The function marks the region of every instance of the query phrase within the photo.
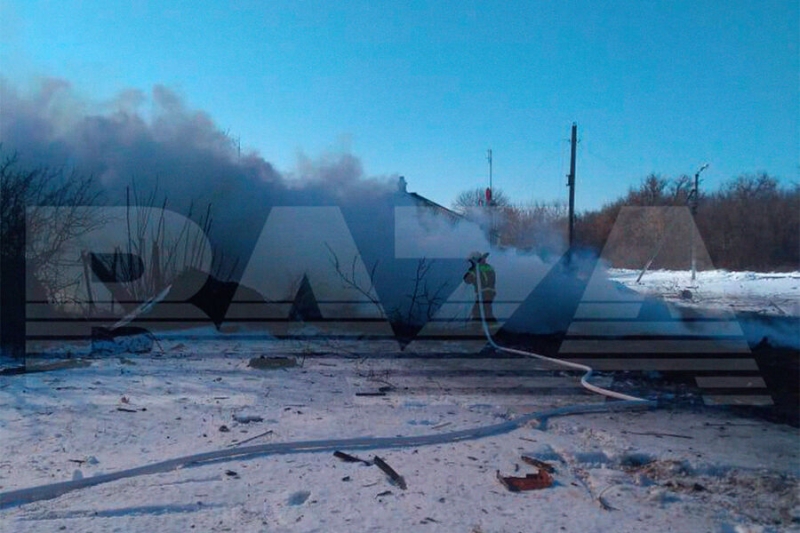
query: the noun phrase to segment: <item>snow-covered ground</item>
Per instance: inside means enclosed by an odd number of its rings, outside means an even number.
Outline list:
[[[10,491],[113,472],[201,452],[272,443],[371,436],[388,437],[439,434],[488,425],[559,406],[604,403],[602,398],[579,389],[575,372],[556,372],[533,359],[498,359],[386,357],[391,348],[378,343],[350,345],[279,342],[234,342],[221,338],[219,343],[164,340],[148,355],[119,354],[91,360],[91,366],[0,377],[0,528],[4,531],[163,531],[318,531],[527,532],[531,531],[634,532],[644,531],[713,532],[800,531],[798,492],[800,449],[797,429],[741,417],[714,408],[637,410],[554,417],[541,424],[534,421],[512,431],[460,442],[382,449],[339,449],[371,461],[376,454],[403,476],[408,488],[402,488],[375,465],[343,462],[329,450],[222,460],[124,479],[69,492],[56,498],[18,505],[5,499]],[[513,493],[498,481],[497,474],[523,477],[538,470],[521,459],[525,455],[550,463],[555,469],[551,488]],[[272,369],[250,368],[251,356],[296,355],[298,366]],[[552,394],[529,394],[532,385],[553,390]]]
[[[698,271],[695,280],[692,280],[690,271],[655,270],[646,272],[638,282],[641,270],[611,269],[607,272],[611,278],[642,294],[659,296],[680,306],[741,312],[751,312],[767,315],[800,317],[800,272],[769,273],[749,272],[735,272],[720,270]]]

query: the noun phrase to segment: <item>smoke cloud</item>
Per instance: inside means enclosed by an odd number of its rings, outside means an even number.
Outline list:
[[[17,153],[22,167],[47,167],[94,176],[102,189],[104,201],[110,205],[125,205],[128,188],[135,187],[141,199],[157,189],[159,202],[166,197],[167,208],[185,214],[194,203],[195,213],[204,211],[207,204],[211,204],[213,221],[211,239],[218,249],[244,263],[272,205],[333,205],[354,204],[377,198],[395,190],[389,177],[367,177],[358,158],[350,154],[329,154],[316,159],[300,156],[296,169],[283,174],[256,152],[240,153],[236,142],[218,127],[207,113],[189,108],[179,96],[167,87],[156,85],[149,94],[134,89],[122,91],[109,101],[91,102],[79,97],[66,80],[52,78],[41,81],[35,91],[23,95],[5,80],[0,80],[0,141],[5,154]]]
[[[259,246],[271,210],[276,207],[338,206],[369,277],[355,292],[374,288],[389,319],[406,327],[400,334],[412,336],[430,319],[466,319],[475,295],[462,282],[468,252],[492,248],[480,224],[468,223],[452,214],[426,212],[412,195],[398,194],[398,176],[368,177],[359,159],[348,153],[326,154],[316,158],[300,156],[295,169],[282,173],[256,152],[240,153],[238,145],[218,127],[207,113],[189,108],[179,96],[164,86],[156,86],[148,93],[136,90],[124,90],[107,102],[91,102],[78,96],[66,80],[44,80],[33,93],[23,95],[0,79],[0,139],[5,153],[17,152],[22,165],[58,168],[96,177],[108,205],[125,205],[128,191],[134,184],[141,200],[158,189],[157,206],[166,197],[167,208],[186,215],[192,203],[201,214],[210,202],[213,221],[209,238],[217,258],[224,253],[227,269],[235,260],[238,268],[231,273],[234,281],[242,280],[252,256],[257,264],[264,252]],[[533,255],[523,256],[493,248],[491,261],[499,268],[498,293],[508,309],[497,311],[506,319],[553,267]],[[354,257],[335,257],[324,251],[316,260],[330,269],[334,262],[344,265],[342,275],[350,275]],[[285,231],[305,238],[299,225]]]

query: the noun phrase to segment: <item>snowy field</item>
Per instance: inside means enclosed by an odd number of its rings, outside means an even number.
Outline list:
[[[674,395],[633,383],[627,392],[659,401],[660,407],[542,417],[535,414],[566,406],[601,408],[613,402],[580,388],[579,373],[560,370],[531,358],[470,357],[453,342],[449,353],[410,356],[399,352],[395,342],[235,341],[220,333],[217,340],[163,337],[145,354],[121,352],[68,361],[70,368],[34,367],[54,360],[31,360],[27,374],[0,375],[0,530],[9,532],[74,531],[78,532],[293,531],[311,532],[402,531],[475,533],[547,531],[617,532],[662,531],[727,533],[800,531],[800,435],[797,428],[734,414],[726,408],[676,402]],[[649,272],[636,284],[638,272],[614,270],[611,278],[643,294],[660,296],[679,306],[797,318],[800,273],[772,274],[701,272],[693,284],[687,272]],[[497,477],[534,475],[546,467],[553,469],[551,486],[512,493]],[[190,463],[183,460],[159,466],[164,461],[217,450],[234,456]],[[94,478],[149,465],[157,466],[101,484],[87,483]],[[248,363],[261,356],[292,365],[256,369]],[[464,438],[464,429],[495,427],[480,437]],[[394,479],[376,465],[378,456],[403,479]],[[356,456],[364,462],[344,462],[334,450]],[[594,379],[599,386],[612,385],[607,374]],[[68,483],[60,494],[47,492],[63,481]],[[537,467],[523,457],[541,461]],[[613,385],[625,388],[624,378]]]
[[[122,479],[23,504],[14,500],[12,491],[101,475],[202,452],[299,441],[445,434],[499,423],[559,406],[603,404],[603,398],[580,389],[576,373],[556,371],[532,359],[395,358],[382,343],[352,345],[223,341],[198,345],[178,340],[164,342],[147,355],[119,354],[91,360],[91,366],[0,377],[0,443],[0,530],[18,532],[63,531],[95,532],[274,531],[342,532],[359,531],[483,532],[578,531],[739,532],[800,531],[798,430],[703,407],[646,409],[554,417],[477,439],[448,443],[367,449],[337,445],[312,452],[298,451],[213,461]],[[521,457],[527,456],[553,467],[551,487],[511,493],[496,476],[525,476],[539,471]],[[344,462],[333,455],[335,449],[369,461],[377,455],[403,477],[405,488],[373,464]],[[259,354],[289,356],[297,366],[267,369],[249,367],[250,358]],[[530,386],[552,387],[553,395],[526,392]],[[371,357],[352,356],[352,351],[375,354]]]
[[[607,272],[611,278],[642,294],[658,296],[680,306],[741,312],[751,312],[766,315],[800,317],[800,272],[770,273],[748,272],[733,272],[722,270],[698,271],[695,280],[691,280],[691,272],[662,270],[648,271],[637,281],[641,270],[611,269]]]

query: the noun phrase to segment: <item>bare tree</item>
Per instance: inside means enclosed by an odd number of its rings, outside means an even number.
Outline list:
[[[708,196],[698,214],[698,226],[716,266],[725,268],[766,270],[771,269],[796,269],[800,264],[800,242],[797,231],[800,226],[800,186],[781,187],[777,179],[765,173],[741,175],[724,184],[716,193]]]
[[[207,205],[203,214],[196,216],[194,202],[190,204],[180,231],[176,234],[166,229],[165,214],[168,204],[166,196],[159,201],[159,190],[157,185],[143,197],[134,183],[126,191],[126,213],[127,241],[124,249],[117,247],[113,254],[96,257],[92,269],[101,271],[105,279],[120,280],[133,280],[123,284],[107,284],[116,299],[128,311],[137,304],[155,296],[186,272],[193,270],[202,271],[204,257],[208,251],[205,236],[209,234],[212,225],[211,204]],[[198,233],[189,230],[194,219],[202,231]],[[141,264],[133,258],[143,258],[147,267],[140,271]]]
[[[667,204],[669,196],[667,193],[668,190],[669,180],[658,175],[654,174],[649,174],[642,182],[638,188],[631,188],[628,193],[626,204],[638,206],[658,206]]]
[[[461,213],[467,212],[471,209],[477,207],[482,207],[487,206],[485,189],[477,186],[476,188],[463,191],[456,198],[452,205],[453,209]],[[492,192],[491,206],[502,208],[512,205],[503,191],[495,188]]]
[[[563,202],[533,202],[529,204],[510,205],[502,209],[502,217],[499,225],[500,243],[506,246],[542,252],[559,252],[565,243],[565,235],[567,219],[567,205]]]
[[[393,318],[407,325],[422,325],[432,319],[436,310],[446,299],[447,283],[441,284],[435,290],[431,288],[427,276],[434,262],[423,258],[418,261],[413,282],[412,292],[406,295],[410,302],[405,316],[401,316],[399,309],[393,312]]]
[[[100,226],[104,222],[97,217],[92,207],[97,204],[100,194],[95,187],[92,177],[41,167],[33,169],[23,169],[19,167],[18,156],[14,154],[3,158],[0,167],[0,237],[2,243],[2,255],[8,258],[23,258],[28,274],[35,276],[36,283],[49,301],[58,300],[66,288],[76,283],[75,279],[65,279],[64,270],[59,263],[66,244]]]
[[[17,154],[3,154],[0,161],[0,262],[2,303],[0,321],[0,351],[19,358],[25,354],[26,306],[29,294],[39,301],[52,302],[59,300],[70,286],[78,283],[78,279],[70,279],[58,263],[67,242],[90,231],[102,222],[94,217],[90,205],[96,202],[98,195],[91,178],[73,173],[66,176],[63,172],[43,167],[21,168]]]
[[[533,202],[526,204],[513,202],[499,189],[493,191],[491,205],[486,204],[485,191],[479,187],[461,192],[453,203],[453,208],[462,213],[469,219],[475,221],[485,230],[490,241],[500,246],[519,248],[541,252],[558,251],[564,246],[567,217],[567,210],[564,202]]]
[[[698,200],[701,204],[695,220],[703,243],[715,267],[733,269],[797,269],[800,265],[800,243],[797,230],[800,226],[800,188],[799,184],[783,187],[777,179],[765,173],[741,175],[725,183],[715,192],[700,193]],[[691,199],[693,180],[686,175],[670,180],[653,174],[646,177],[637,188],[631,188],[625,197],[604,206],[598,210],[581,214],[577,221],[577,233],[581,244],[595,249],[599,252],[603,248],[623,206],[685,206]],[[619,250],[612,265],[633,267],[641,260],[639,248],[647,249],[653,235],[662,235],[667,229],[663,220],[643,218],[639,223],[631,225],[628,240],[635,245],[626,250]],[[660,258],[674,258],[661,264],[661,268],[686,268],[686,256],[680,251],[686,246],[681,242],[691,229],[676,225],[675,230],[682,228],[683,237],[671,240],[674,250],[665,249]]]
[[[329,244],[325,241],[325,245],[328,250],[330,255],[329,259],[340,280],[348,287],[356,291],[366,298],[370,303],[376,307],[382,315],[383,309],[379,300],[375,294],[373,286],[373,282],[378,265],[378,260],[374,263],[368,275],[366,280],[359,279],[358,272],[358,265],[359,255],[354,255],[349,268],[349,271],[345,272],[337,255]]]
[[[446,283],[442,283],[436,288],[431,287],[429,273],[435,262],[422,257],[417,263],[410,292],[404,295],[407,302],[407,306],[399,305],[385,312],[391,322],[409,327],[420,327],[429,321],[442,303],[446,300],[447,292],[451,287]],[[330,256],[330,262],[340,280],[348,287],[355,290],[364,296],[384,315],[384,310],[380,301],[374,293],[373,284],[378,266],[377,260],[373,265],[368,275],[368,279],[359,279],[356,267],[359,256],[354,256],[349,269],[345,271],[333,249],[326,243]]]

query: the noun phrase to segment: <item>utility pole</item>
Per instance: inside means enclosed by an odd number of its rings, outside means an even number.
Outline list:
[[[568,219],[568,238],[570,251],[572,249],[574,241],[574,222],[575,218],[574,213],[575,182],[576,172],[576,156],[577,134],[577,124],[573,122],[571,133],[571,147],[570,170],[568,177],[569,196]]]
[[[709,166],[708,162],[699,168],[695,174],[694,179],[694,186],[691,194],[692,198],[691,207],[692,221],[695,223],[698,208],[699,192],[699,175]],[[694,231],[694,227],[690,227],[691,266],[691,280],[696,281],[696,256]]]

